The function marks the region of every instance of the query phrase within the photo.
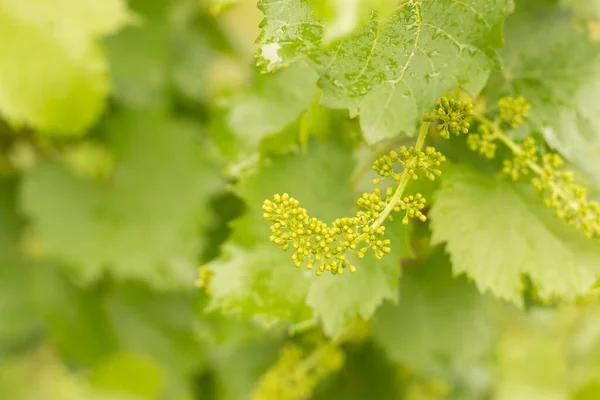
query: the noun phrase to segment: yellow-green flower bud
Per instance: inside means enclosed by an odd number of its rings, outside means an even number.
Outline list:
[[[498,106],[500,111],[500,116],[501,120],[507,123],[514,128],[522,124],[525,118],[528,114],[530,106],[524,97],[520,96],[516,98],[512,97],[507,97],[503,98],[498,102]]]
[[[436,108],[433,112],[425,116],[425,121],[433,122],[438,121],[437,129],[442,137],[448,139],[451,134],[458,135],[468,133],[473,115],[473,107],[471,103],[466,103],[459,100],[444,97],[438,101]]]

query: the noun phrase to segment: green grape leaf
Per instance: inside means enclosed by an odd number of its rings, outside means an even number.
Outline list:
[[[454,274],[464,273],[473,280],[481,292],[490,291],[496,296],[523,307],[522,291],[524,287],[523,276],[528,276],[538,290],[540,298],[548,300],[554,297],[571,300],[576,296],[587,292],[595,282],[600,264],[600,253],[596,244],[554,217],[551,211],[543,207],[541,199],[532,193],[533,189],[526,185],[512,184],[467,167],[455,167],[444,172],[444,179],[430,213],[432,221],[432,243],[447,242],[447,250],[451,257]]]
[[[310,3],[319,19],[323,21],[324,25],[323,30],[323,43],[327,45],[346,37],[355,31],[362,23],[366,22],[373,11],[377,11],[380,21],[385,22],[395,9],[402,2],[399,0],[328,0],[323,1],[319,0]]]
[[[512,0],[471,0],[467,1],[445,0],[405,1],[399,4],[386,23],[380,23],[378,17],[373,17],[365,27],[330,48],[320,47],[323,36],[323,23],[315,17],[309,0],[260,0],[259,6],[265,17],[261,25],[263,29],[258,41],[260,45],[258,53],[259,63],[269,72],[300,59],[309,58],[320,76],[319,85],[322,89],[322,103],[328,107],[349,109],[351,116],[360,115],[361,127],[368,142],[373,143],[402,132],[412,136],[419,118],[432,107],[437,99],[446,92],[459,86],[476,95],[484,86],[491,70],[499,66],[494,49],[502,46],[502,22],[512,10]]]
[[[476,361],[489,346],[491,337],[491,328],[486,319],[483,306],[483,299],[474,286],[464,277],[453,278],[449,261],[442,252],[437,251],[429,258],[411,265],[400,283],[399,303],[395,305],[387,301],[375,314],[373,324],[373,334],[376,341],[393,361],[407,366],[412,369],[424,372],[433,366],[447,362],[458,363]]]
[[[275,193],[288,193],[299,200],[315,217],[330,222],[352,208],[354,201],[349,179],[353,169],[353,158],[350,150],[338,145],[312,142],[307,151],[276,156],[253,173],[242,177],[234,190],[249,206],[246,214],[232,223],[233,229],[231,237],[225,246],[226,252],[223,256],[208,264],[215,275],[212,281],[212,298],[210,308],[239,313],[245,317],[257,316],[267,323],[273,323],[280,318],[297,324],[312,318],[312,310],[304,303],[309,290],[311,272],[295,268],[288,254],[269,242],[270,233],[269,223],[263,219],[263,200],[272,198]]]
[[[342,276],[334,276],[327,274],[313,278],[307,302],[321,319],[325,333],[333,338],[338,337],[359,317],[367,321],[384,300],[398,301],[398,285],[401,274],[400,260],[412,256],[408,241],[408,228],[400,222],[400,218],[394,221],[386,223],[386,231],[390,240],[392,252],[379,261],[370,253],[362,259],[353,261],[357,267],[356,273],[345,272]]]
[[[109,88],[107,64],[99,42],[103,37],[115,31],[129,19],[123,0],[109,0],[101,2],[72,0],[64,1],[60,5],[33,0],[5,1],[0,5],[0,36],[2,40],[0,51],[0,113],[14,125],[27,125],[51,134],[81,134],[93,124],[102,111]]]
[[[304,271],[298,270],[291,263],[288,256],[267,241],[251,249],[246,249],[231,244],[225,247],[223,256],[218,260],[211,263],[211,267],[216,274],[211,283],[211,302],[208,309],[218,309],[224,313],[233,313],[245,318],[255,317],[268,327],[280,320],[300,322],[308,320],[312,317],[312,311],[304,303],[310,282]]]
[[[244,144],[251,147],[257,147],[261,138],[281,131],[297,119],[301,112],[307,108],[312,102],[316,92],[316,85],[317,75],[306,63],[296,63],[287,68],[268,75],[262,74],[258,75],[252,86],[236,100],[235,99],[228,114],[227,120],[229,127]]]
[[[85,281],[96,280],[106,271],[118,277],[142,280],[158,289],[180,288],[191,285],[195,278],[196,260],[202,245],[201,231],[211,220],[208,204],[210,197],[223,185],[210,147],[205,142],[197,143],[198,126],[190,122],[150,113],[122,112],[113,116],[105,127],[110,142],[108,146],[115,156],[115,170],[108,185],[99,185],[72,174],[59,166],[51,164],[41,165],[27,174],[22,190],[22,208],[31,219],[33,234],[43,245],[48,256],[65,261],[70,271]]]
[[[369,6],[361,0],[327,0],[323,1],[312,1],[311,4],[315,13],[323,22],[323,44],[329,44],[347,36],[358,28],[370,11]]]
[[[507,20],[506,26],[505,47],[500,53],[505,63],[504,71],[491,81],[491,85],[505,85],[505,93],[517,96],[524,96],[531,105],[529,121],[532,128],[541,132],[550,145],[558,150],[567,158],[590,175],[600,185],[600,121],[597,117],[600,112],[600,43],[591,43],[587,29],[574,25],[570,15],[561,8],[546,1],[538,0],[520,3],[516,13]]]
[[[267,243],[271,234],[269,222],[264,220],[262,206],[265,199],[272,199],[275,193],[287,193],[300,201],[300,205],[308,210],[309,214],[328,223],[339,217],[343,216],[353,208],[355,201],[350,181],[354,165],[353,155],[351,150],[333,142],[322,144],[314,141],[309,144],[307,151],[274,156],[253,173],[241,177],[238,184],[233,188],[234,192],[247,203],[248,209],[247,214],[234,222],[233,240],[248,247],[256,243]],[[272,246],[274,250],[280,251],[276,246]]]

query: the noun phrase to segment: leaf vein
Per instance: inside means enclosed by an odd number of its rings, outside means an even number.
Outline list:
[[[470,4],[465,3],[459,0],[450,0],[450,1],[463,6],[467,8],[471,11],[483,21],[486,26],[486,27],[490,28],[490,25],[488,21]]]

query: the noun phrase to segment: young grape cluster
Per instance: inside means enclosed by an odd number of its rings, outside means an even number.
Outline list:
[[[195,282],[195,286],[200,289],[204,289],[207,294],[211,294],[212,292],[211,286],[210,284],[212,279],[215,273],[209,269],[208,266],[203,266],[198,269],[199,274],[197,279]]]
[[[282,195],[276,194],[273,200],[265,200],[263,207],[265,212],[264,218],[272,223],[270,228],[272,233],[270,240],[284,251],[291,248],[295,251],[290,258],[298,268],[305,264],[310,271],[317,264],[316,274],[320,275],[325,271],[329,271],[333,274],[342,274],[345,267],[352,272],[356,272],[356,267],[347,257],[346,253],[351,252],[362,259],[370,249],[376,257],[380,258],[391,251],[389,247],[390,241],[384,238],[385,226],[370,227],[368,223],[378,216],[380,212],[388,205],[389,195],[382,199],[380,191],[376,188],[373,193],[365,193],[356,203],[365,210],[358,212],[355,217],[336,219],[330,226],[317,218],[312,218],[308,216],[306,209],[299,207],[299,201],[291,197],[286,192]]]
[[[541,170],[537,176],[531,180],[534,187],[544,197],[544,205],[555,210],[556,218],[566,221],[570,225],[582,231],[586,237],[600,241],[600,206],[598,202],[589,200],[586,189],[574,182],[574,174],[570,171],[560,170],[564,163],[563,159],[558,154],[545,154],[542,159]]]
[[[441,153],[436,151],[434,147],[429,146],[423,151],[412,147],[408,149],[403,145],[398,152],[392,151],[374,162],[373,168],[382,178],[375,179],[373,184],[379,184],[384,178],[391,178],[396,181],[400,181],[404,171],[414,180],[418,179],[419,172],[432,181],[442,173],[438,167],[447,159]],[[395,164],[402,165],[402,172],[397,172],[393,169]]]
[[[503,161],[502,173],[509,177],[514,181],[527,177],[533,186],[543,199],[544,205],[554,210],[556,217],[584,233],[586,237],[600,241],[600,205],[595,201],[589,199],[585,188],[575,183],[574,174],[570,171],[564,169],[564,160],[557,154],[551,152],[541,155],[533,138],[529,137],[520,143],[516,143],[505,135],[501,128],[503,123],[512,128],[517,127],[523,123],[528,115],[530,106],[523,97],[508,97],[500,100],[498,104],[499,116],[495,122],[484,117],[480,118],[479,132],[468,136],[468,144],[471,149],[490,159],[494,158],[496,153],[496,142],[503,142],[511,151],[511,157]]]
[[[373,170],[380,176],[372,182],[376,186],[385,181],[390,184],[383,193],[377,186],[372,192],[363,193],[356,202],[358,210],[354,216],[336,219],[331,225],[308,215],[307,210],[301,207],[299,201],[288,194],[276,194],[272,200],[265,200],[263,204],[264,218],[271,223],[271,242],[279,246],[284,251],[293,250],[292,261],[298,267],[306,266],[309,270],[316,268],[316,274],[320,275],[325,271],[329,271],[333,274],[342,274],[346,268],[353,272],[357,269],[352,259],[353,255],[360,259],[370,252],[378,259],[391,252],[390,240],[385,238],[386,227],[382,223],[392,219],[394,213],[403,213],[402,222],[407,225],[413,217],[425,222],[426,216],[423,212],[427,200],[420,194],[403,195],[406,184],[411,179],[415,180],[422,176],[431,180],[441,175],[440,165],[447,159],[433,147],[424,147],[424,140],[431,123],[435,121],[442,136],[449,137],[450,133],[459,134],[468,132],[472,115],[472,105],[456,100],[444,98],[438,102],[435,110],[424,118],[424,123],[415,146],[409,148],[402,146],[398,152],[392,151],[374,161]]]
[[[467,134],[471,125],[471,121],[473,114],[473,105],[456,99],[448,98],[444,97],[438,101],[436,108],[433,112],[425,116],[425,120],[431,122],[438,121],[437,128],[439,135],[448,140],[451,134],[458,136],[462,134]]]
[[[503,160],[503,165],[502,172],[514,181],[518,181],[521,177],[529,175],[531,171],[530,167],[530,163],[538,163],[538,156],[535,141],[530,137],[526,138],[520,146],[520,150],[513,153],[512,157],[507,159]]]
[[[503,98],[498,102],[498,106],[500,114],[500,119],[508,124],[513,128],[515,128],[523,123],[528,114],[530,107],[527,101],[524,97],[520,96],[516,98],[512,97],[507,97]]]
[[[488,159],[493,159],[496,155],[497,146],[495,142],[495,138],[489,126],[485,125],[479,125],[478,129],[478,133],[472,133],[468,135],[467,142],[468,147],[473,151],[477,152],[482,156]]]

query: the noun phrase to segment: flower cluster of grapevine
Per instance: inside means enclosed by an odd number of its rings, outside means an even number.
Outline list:
[[[404,196],[405,186],[410,179],[417,179],[421,176],[433,180],[441,174],[440,166],[446,158],[432,146],[424,147],[424,140],[431,123],[436,123],[436,128],[442,138],[448,138],[452,135],[468,134],[467,142],[470,149],[489,159],[495,159],[499,141],[503,143],[511,150],[512,157],[504,160],[502,172],[516,182],[523,177],[531,177],[530,181],[543,198],[546,206],[554,209],[557,217],[580,230],[589,238],[600,240],[600,208],[597,202],[589,200],[585,188],[574,182],[573,172],[562,170],[564,162],[557,153],[540,154],[534,141],[531,137],[518,144],[507,137],[502,130],[502,125],[514,129],[524,122],[530,107],[524,98],[507,97],[498,101],[499,115],[494,122],[483,116],[477,116],[478,124],[476,132],[470,132],[473,114],[472,104],[453,99],[443,98],[438,102],[435,110],[424,117],[424,123],[415,146],[409,148],[403,147],[376,160],[372,167],[380,177],[374,180],[375,190],[362,194],[357,201],[358,210],[354,216],[338,218],[330,225],[323,221],[309,216],[307,210],[301,207],[299,201],[288,194],[276,194],[272,200],[265,200],[263,206],[264,218],[271,223],[271,242],[281,247],[282,251],[293,250],[291,259],[297,267],[316,268],[317,276],[328,270],[333,274],[342,274],[345,268],[355,273],[356,267],[352,260],[352,255],[362,259],[369,251],[378,259],[391,252],[390,240],[385,237],[385,221],[393,219],[393,213],[402,213],[402,223],[407,224],[413,217],[425,222],[426,216],[423,212],[427,200],[419,193]],[[383,191],[378,187],[382,182],[389,183]]]
[[[252,395],[252,400],[299,400],[309,398],[316,387],[324,378],[340,369],[344,363],[345,357],[343,351],[332,343],[322,341],[308,355],[300,345],[293,343],[287,344],[280,352],[278,361],[264,374],[258,383]]]
[[[532,137],[528,137],[519,144],[512,140],[502,131],[504,126],[515,128],[522,124],[528,115],[529,105],[523,97],[508,97],[500,100],[498,104],[499,115],[494,121],[482,116],[478,116],[479,125],[476,133],[468,134],[468,144],[470,149],[489,159],[496,158],[497,142],[503,143],[511,152],[511,157],[503,161],[502,173],[514,181],[527,178],[542,198],[545,206],[553,209],[557,218],[583,232],[588,238],[600,241],[600,205],[595,201],[589,199],[586,189],[575,182],[573,171],[564,170],[564,161],[561,156],[553,152],[541,153]]]
[[[271,235],[270,240],[284,251],[293,249],[292,260],[297,267],[305,265],[310,270],[316,267],[316,274],[320,275],[325,271],[329,271],[333,274],[342,274],[345,268],[355,273],[356,267],[349,257],[353,255],[361,259],[370,251],[378,260],[390,252],[390,240],[385,237],[386,229],[384,222],[392,219],[394,213],[402,213],[402,223],[407,224],[413,217],[425,222],[426,216],[423,212],[427,200],[419,193],[404,195],[404,189],[410,179],[416,180],[421,176],[432,180],[441,175],[440,165],[447,159],[433,147],[424,147],[424,142],[431,123],[438,120],[437,129],[442,137],[449,138],[451,134],[460,135],[468,132],[473,111],[471,104],[452,99],[442,98],[433,112],[426,116],[415,146],[409,148],[403,147],[376,160],[373,165],[373,169],[380,177],[372,181],[375,186],[374,191],[363,193],[357,201],[358,210],[354,216],[338,218],[330,225],[323,221],[309,216],[307,210],[301,207],[299,201],[288,194],[276,194],[272,200],[265,200],[263,206],[264,218],[271,223]],[[383,191],[377,186],[384,182],[389,184]]]
[[[208,266],[201,266],[198,270],[198,277],[195,282],[195,286],[200,289],[204,289],[205,292],[210,295],[212,293],[212,289],[210,284],[212,279],[215,273],[209,269]]]

